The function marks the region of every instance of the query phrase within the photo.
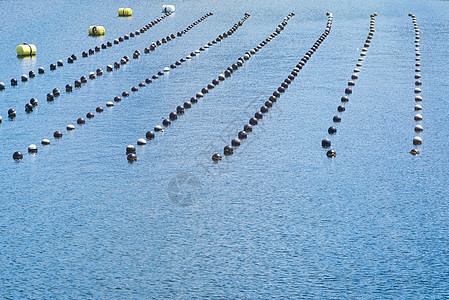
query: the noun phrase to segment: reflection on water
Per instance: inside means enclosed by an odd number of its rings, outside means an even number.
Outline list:
[[[26,74],[27,75],[29,71],[33,70],[34,71],[36,72],[37,70],[37,57],[35,56],[17,56],[18,59],[21,63],[21,67],[22,73]]]

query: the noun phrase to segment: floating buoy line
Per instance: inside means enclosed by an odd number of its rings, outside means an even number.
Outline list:
[[[174,34],[168,35],[160,40],[152,43],[150,47],[153,51],[159,46],[163,45],[176,38],[176,36],[180,37],[189,32],[193,28],[200,23],[213,14],[211,12],[204,15],[199,19],[188,26],[183,30]],[[81,76],[80,79],[74,81],[73,85],[69,83],[65,87],[65,91],[68,93],[72,92],[76,88],[81,88],[83,84],[87,83],[89,78],[91,80],[103,75],[103,71],[101,68],[97,68],[95,72],[90,72],[88,76]],[[120,61],[116,62],[112,65],[108,65],[106,68],[106,71],[111,72],[115,70],[120,68],[121,65],[125,65],[130,61],[130,57],[125,55]],[[51,102],[61,95],[61,91],[57,88],[54,88],[53,90],[46,94],[46,101]],[[25,112],[30,113],[33,111],[33,107],[38,106],[38,99],[32,97],[29,102],[25,104]],[[139,58],[141,53],[139,50],[135,50],[132,56],[135,59]],[[128,94],[124,92],[122,95],[126,97]],[[116,102],[120,101],[120,99],[116,97]],[[144,53],[149,53],[150,51],[147,52],[145,47]]]
[[[341,104],[337,108],[338,113],[343,113],[346,109],[344,104],[348,102],[349,98],[352,93],[352,89],[355,85],[355,82],[359,77],[360,68],[361,69],[375,31],[375,17],[378,15],[375,13],[370,16],[370,23],[369,32],[357,62],[350,81],[348,81],[348,86],[346,87],[344,92],[345,94],[341,99]],[[330,138],[326,138],[321,141],[321,145],[325,150],[331,147],[332,144]],[[337,129],[334,125],[328,128],[328,134],[331,136],[337,134]],[[326,157],[332,158],[337,155],[336,150],[330,149],[326,153]],[[341,122],[341,116],[338,114],[333,117],[333,122],[336,124]]]
[[[218,37],[202,47],[197,51],[203,51],[208,48],[220,42],[225,38],[230,37],[250,16],[249,14],[245,13],[244,17],[238,22],[233,25],[229,30],[218,36]],[[211,12],[200,19],[189,26],[184,30],[177,36],[181,36],[186,33],[192,28],[208,16],[213,14]],[[79,125],[83,125],[86,123],[86,119],[90,119],[94,118],[95,114],[91,112],[88,112],[85,119],[81,117],[77,119],[76,123]],[[115,102],[120,102],[121,100],[120,96],[115,97],[113,102],[109,100],[106,104],[107,107],[113,107]],[[50,95],[47,95],[47,99],[50,97],[61,94],[60,93],[59,89],[54,89]],[[54,134],[54,138],[62,138],[62,132],[57,130]],[[71,131],[75,129],[75,127],[72,123],[66,126],[67,131]],[[50,139],[43,139],[41,142],[42,145],[50,145]],[[102,113],[104,110],[100,105],[94,110],[98,113]],[[25,106],[28,107],[32,105],[29,103],[37,103],[37,99],[34,98]],[[145,140],[140,139],[137,144],[141,145],[146,144]],[[10,113],[15,117],[16,111],[12,109]],[[80,81],[86,82],[88,77],[83,77]],[[146,82],[151,84],[152,79],[147,78]],[[196,50],[189,55],[197,56]],[[146,134],[147,139],[152,139],[149,133]],[[29,153],[37,153],[37,148],[33,151],[29,151]],[[184,58],[179,61],[185,62],[188,55]],[[31,144],[30,147],[35,148],[36,146],[35,144]],[[167,71],[165,67],[163,72],[162,70],[162,75]],[[161,75],[161,71],[157,73]],[[172,119],[174,114],[171,114]],[[140,83],[139,86],[143,86]],[[158,78],[153,78],[153,80]],[[133,91],[133,87],[131,90]]]
[[[329,34],[332,26],[333,17],[333,13],[327,13],[328,19],[326,27],[324,31],[307,53],[301,58],[300,62],[296,65],[288,76],[261,107],[260,110],[255,113],[253,117],[249,119],[248,123],[243,126],[243,130],[239,132],[236,138],[232,139],[231,145],[226,145],[223,150],[225,156],[229,156],[233,154],[235,149],[239,147],[243,141],[247,139],[249,134],[253,131],[253,127],[256,126],[263,117],[273,106],[279,99],[282,94],[287,90],[289,86],[311,57],[316,51]],[[222,154],[216,153],[212,155],[212,161],[218,161],[222,160]]]
[[[416,19],[415,15],[409,14],[412,20],[415,36],[414,40],[415,46],[415,87],[414,91],[415,95],[415,103],[414,110],[416,113],[414,117],[416,124],[413,131],[418,135],[414,137],[412,142],[414,146],[418,146],[411,150],[409,154],[417,155],[421,152],[419,148],[423,141],[420,135],[423,131],[423,127],[421,123],[423,118],[421,113],[422,109],[421,103],[423,99],[421,95],[421,68],[420,70],[421,65],[420,60],[421,60],[420,45],[420,33]]]
[[[162,125],[157,125],[151,130],[146,132],[145,136],[146,140],[154,140],[156,133],[165,131],[163,129],[170,126],[172,122],[177,120],[179,115],[182,115],[195,104],[204,97],[218,85],[223,81],[232,76],[232,74],[238,70],[249,59],[271,41],[279,34],[281,33],[285,26],[287,26],[289,20],[295,13],[291,13],[279,24],[274,32],[257,46],[244,54],[243,56],[238,58],[236,62],[230,66],[222,73],[204,88],[188,101],[184,102],[184,104],[176,107],[176,111],[170,112],[168,117],[162,121]],[[130,162],[134,162],[137,160],[137,156],[135,152],[135,148],[133,145],[128,145],[126,149],[127,160]],[[142,138],[137,141],[137,145],[145,145],[146,143],[145,139]],[[134,152],[129,152],[128,149],[132,149],[134,148]]]
[[[131,17],[132,15],[132,9],[130,8],[119,8],[118,12],[118,16],[121,17]]]
[[[144,53],[148,54],[150,51],[154,51],[156,48],[176,39],[177,37],[181,37],[187,33],[210,16],[214,14],[211,12],[204,15],[196,21],[189,25],[184,30],[180,31],[175,34],[174,33],[152,43],[149,47],[144,49]],[[90,72],[89,77],[83,76],[78,80],[74,80],[74,87],[78,88],[82,87],[82,84],[87,83],[88,78],[92,80],[99,76],[103,76],[103,71],[100,67],[94,72]],[[125,55],[118,61],[106,66],[106,71],[111,72],[118,69],[122,66],[130,62],[130,57]],[[135,50],[132,55],[133,59],[138,59],[141,54],[141,50]],[[53,101],[55,95],[51,92],[47,94],[47,101]],[[73,87],[70,83],[65,86],[66,92],[73,92]],[[125,97],[129,96],[129,92],[123,92],[121,96]],[[137,91],[138,87],[134,87],[132,91]],[[159,74],[163,75],[163,71],[160,71]],[[117,97],[115,99],[119,101]]]
[[[221,34],[210,42],[199,48],[193,51],[188,54],[183,58],[174,62],[168,67],[163,68],[163,70],[157,72],[153,75],[147,78],[136,86],[131,87],[131,92],[137,92],[140,88],[144,87],[148,84],[150,84],[155,80],[167,73],[179,67],[184,63],[194,58],[199,56],[199,53],[206,51],[205,50],[222,41],[226,38],[231,36],[238,28],[244,24],[244,22],[251,16],[246,12],[244,16],[240,21],[236,23],[228,30]],[[120,95],[123,97],[129,97],[129,92],[125,91]],[[121,96],[116,96],[113,100],[117,102],[121,100]],[[211,84],[207,87],[213,88]],[[152,45],[156,45],[154,42]]]
[[[151,28],[163,20],[171,14],[171,12],[167,12],[162,16],[153,20],[139,29],[127,35],[126,34],[122,37],[104,43],[100,45],[82,52],[81,56],[84,58],[95,54],[95,53],[113,46],[113,44],[118,44],[136,36],[144,33]],[[18,46],[17,52],[20,57],[28,52],[32,55],[36,53],[36,49],[34,45],[30,45],[30,47],[25,47],[29,44],[22,43],[24,44]],[[21,81],[24,82],[28,81],[29,78],[35,78],[36,76],[36,71],[30,70],[27,75],[25,74],[21,75]],[[54,63],[50,64],[49,68],[52,72],[58,68],[56,67],[62,67],[64,64],[63,60],[58,60],[55,65]],[[75,62],[78,58],[77,54],[73,54],[67,58],[67,63],[71,64]],[[96,32],[104,32],[104,27],[102,30],[100,26],[91,26],[89,29],[89,34],[94,35],[92,30],[95,27]],[[17,86],[19,81],[15,78],[12,78],[10,82],[11,82],[11,86]],[[45,68],[43,67],[38,67],[37,74],[45,74]],[[6,89],[6,84],[0,81],[0,91]]]

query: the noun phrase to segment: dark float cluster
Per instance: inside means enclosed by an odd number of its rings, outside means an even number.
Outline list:
[[[203,51],[211,46],[220,42],[225,38],[230,36],[250,17],[246,12],[243,18],[226,32],[221,35],[203,47],[202,47],[179,61],[184,62],[188,59],[190,59],[195,56],[201,51]],[[211,13],[207,14],[190,25],[184,30],[176,34],[178,37],[183,35],[191,29],[209,16],[214,15]],[[77,119],[76,124],[81,125],[86,124],[86,119],[94,118],[95,114],[91,112],[87,113],[85,118],[81,117]],[[144,81],[147,83],[151,83],[155,79],[162,75],[170,69],[165,67],[164,70],[157,73],[159,75],[153,75],[152,79],[148,78]],[[60,95],[59,89],[54,89],[53,92],[47,95],[47,100],[52,101],[54,97]],[[158,46],[173,39],[171,36],[165,38],[152,44]],[[29,153],[37,153],[37,147],[33,144],[29,146]],[[62,132],[57,130],[54,134],[54,138],[58,139],[62,137]],[[42,139],[41,144],[46,145],[50,145],[50,140],[46,139]],[[69,131],[75,130],[75,125],[69,124],[66,129]],[[99,113],[103,112],[103,108],[100,106],[96,108],[96,112]],[[105,105],[109,107],[114,105],[113,101],[108,101]],[[146,143],[145,139],[140,139],[137,143],[141,145]],[[82,83],[87,82],[87,77],[83,76],[80,81]],[[121,101],[121,98],[118,96],[114,98],[115,103]],[[137,91],[137,87],[133,87],[130,91]],[[142,83],[139,83],[139,87],[146,86]],[[150,134],[148,132],[145,137],[150,138]],[[172,70],[174,65],[181,65],[176,63],[171,66]],[[96,78],[91,74],[90,79]],[[15,113],[12,109],[11,114]],[[170,117],[173,118],[173,112]],[[137,50],[134,55],[136,57]],[[126,56],[125,59],[130,60]]]
[[[190,31],[194,27],[214,13],[209,12],[183,30],[177,33],[176,36],[174,34],[168,36],[159,41],[159,40],[152,44],[158,46],[166,43],[171,40],[175,39],[177,36],[180,37]],[[98,76],[100,76],[104,73],[102,69],[97,69],[95,73],[91,72],[88,77],[83,76],[78,80],[75,81],[75,87],[80,87],[90,79],[94,79]],[[57,87],[51,92],[46,95],[47,101],[53,101],[55,98],[60,96],[61,92]],[[115,67],[107,66],[108,71],[119,68],[121,64],[126,64],[131,59],[127,56],[124,56],[120,62],[113,63]],[[34,106],[38,105],[38,100],[36,98],[32,98],[25,106],[25,112],[31,112]],[[81,125],[86,124],[86,119],[90,119],[94,118],[95,114],[91,112],[88,112],[85,118],[81,117],[77,119],[76,124]],[[30,144],[28,151],[30,153],[37,153],[37,148],[35,144]],[[16,117],[16,112],[13,108],[8,111],[8,115],[11,119]],[[20,152],[16,152],[12,155],[14,159],[20,159],[24,156]],[[62,138],[62,131],[55,131],[53,135],[56,139]],[[50,139],[43,139],[41,142],[42,145],[50,145]],[[74,89],[70,84],[66,84],[66,92],[70,92]],[[71,131],[75,129],[74,125],[70,124],[66,126],[67,131]],[[100,106],[95,109],[95,113],[100,113],[105,110]],[[138,58],[140,55],[140,51],[136,50],[133,55],[133,58]],[[108,107],[114,106],[114,102],[109,101],[105,104]],[[121,98],[118,96],[113,99],[117,102],[121,101]],[[162,19],[171,14],[167,13],[160,19]],[[231,34],[236,30],[233,28]],[[160,22],[158,18],[155,22]],[[245,14],[246,18],[250,16]],[[242,21],[238,23],[241,25]],[[150,78],[145,81],[151,80]],[[161,75],[161,72],[157,73]],[[142,83],[138,85],[142,86]],[[1,123],[1,116],[0,121]]]
[[[243,130],[239,132],[236,138],[232,139],[231,144],[224,147],[224,155],[228,156],[233,154],[235,148],[240,146],[243,140],[247,139],[248,135],[253,131],[253,126],[256,126],[266,113],[271,109],[274,104],[286,90],[308,61],[329,34],[331,29],[333,17],[332,13],[327,13],[328,21],[325,30],[306,54],[301,58],[300,62],[296,65],[288,76],[273,93],[260,109],[254,115],[254,117],[250,118],[248,124],[243,125]],[[222,160],[222,154],[216,153],[212,155],[212,160],[217,161]],[[286,19],[287,20],[295,14],[291,13]],[[280,26],[285,26],[283,22]]]
[[[179,38],[204,20],[208,17],[214,14],[208,13],[187,27],[182,31],[175,34],[168,35],[160,40],[158,40],[151,45],[153,51],[156,47],[167,43],[175,39],[178,35]],[[115,69],[119,69],[123,65],[127,64],[130,60],[130,56],[125,56],[111,65],[107,65],[106,71],[111,72]],[[80,79],[75,81],[75,87],[81,87],[83,82],[84,83],[88,82],[86,76],[82,76]],[[95,76],[100,76],[104,73],[102,69],[96,69],[96,75],[94,72],[90,72],[89,79],[95,79]],[[139,58],[141,54],[141,50],[135,50],[132,55],[133,59]],[[73,88],[69,83],[66,87],[66,92],[71,92]],[[122,97],[118,96],[114,98],[115,103],[121,101],[121,98]],[[123,98],[129,96],[129,93],[125,91],[122,94]],[[109,107],[114,105],[114,103],[110,101],[105,104]],[[134,87],[130,90],[134,92],[138,91],[138,87]],[[147,79],[146,83],[151,83],[151,79]],[[145,83],[141,83],[140,82],[139,86],[145,86]],[[149,53],[150,51],[144,50],[145,53]],[[159,74],[163,74],[162,70]],[[152,76],[154,77],[158,75]]]
[[[180,66],[187,61],[197,56],[203,51],[220,42],[225,38],[231,36],[239,27],[243,25],[244,21],[249,17],[249,14],[245,14],[245,16],[229,30],[221,35],[220,35],[215,39],[197,50],[193,51],[184,58],[182,58],[169,66],[171,67],[167,67],[148,78],[147,78],[142,82],[137,85],[140,87],[144,87],[148,84],[152,83],[154,79],[155,80],[159,78],[159,76],[163,76],[165,73],[170,72],[170,69],[175,69]],[[137,92],[139,88],[135,86],[131,88],[131,92]],[[150,48],[153,46],[152,52],[158,44],[153,42]],[[129,93],[125,91],[121,95],[125,97],[129,96]],[[113,99],[122,99],[118,96]]]
[[[94,72],[90,72],[88,77],[82,75],[79,80],[75,80],[74,85],[77,88],[81,87],[83,83],[87,83],[88,79],[94,79],[98,76],[103,75],[103,70],[100,68]],[[143,33],[150,28],[158,23],[171,14],[172,13],[167,13],[161,17],[156,19],[143,27],[135,33],[130,34],[134,37],[139,31]],[[50,92],[46,94],[46,101],[54,101],[55,98],[61,96],[61,92],[57,87]],[[32,112],[34,107],[38,105],[38,99],[33,97],[29,102],[25,104],[25,112],[30,113]],[[120,68],[120,64],[126,64],[129,60],[129,56],[124,56],[119,63],[115,63],[116,68]],[[88,53],[91,55],[95,53],[100,51],[100,47],[98,46],[94,49],[89,49]],[[65,88],[67,93],[73,91],[73,86],[71,84],[67,84]],[[68,62],[70,63],[77,59],[77,56],[74,54],[68,58]],[[101,44],[103,49],[112,46],[112,42],[108,42],[105,44]],[[113,41],[121,41],[129,39],[125,34],[124,38],[120,38]],[[42,67],[38,69],[38,73],[42,74],[46,71]],[[56,65],[51,63],[50,70],[56,70]],[[11,79],[12,85],[17,85],[17,80]],[[58,66],[63,66],[63,61],[59,60],[57,63]],[[4,84],[0,82],[0,90],[4,88]],[[84,57],[88,56],[87,52],[83,52],[82,56]],[[112,67],[108,66],[108,71],[112,71]],[[33,78],[35,74],[34,71],[30,71],[30,74],[33,73]],[[8,114],[11,117],[16,117],[16,113],[12,116]],[[140,55],[140,51],[136,50],[135,55],[137,51]],[[22,75],[22,78],[26,77],[26,75]],[[26,79],[21,81],[27,81]],[[16,84],[13,84],[14,81]]]
[[[139,138],[136,145],[146,145],[148,140],[153,140],[158,132],[162,132],[195,104],[203,98],[217,86],[238,71],[243,64],[281,33],[294,13],[291,13],[279,24],[274,32],[254,48],[247,52],[233,64],[227,68],[189,100],[176,107],[175,111],[170,112],[167,118],[163,119],[162,124],[154,126],[153,130],[147,131],[144,138]],[[232,141],[224,147],[224,155],[229,156],[245,141],[254,129],[280,98],[294,80],[305,65],[329,34],[332,26],[333,14],[327,13],[328,19],[326,27],[323,33],[293,69],[289,75],[265,102]],[[232,35],[251,16],[245,12],[244,17],[227,31],[221,34],[217,38],[147,78],[136,86],[131,87],[130,91],[135,92],[156,80],[168,72],[179,67],[188,60],[197,56],[202,52]],[[375,31],[374,27],[376,14],[371,14],[370,29],[352,75],[341,99],[341,103],[337,108],[338,114],[333,117],[333,123],[341,123],[341,114],[346,110],[345,105],[349,100],[365,58]],[[415,102],[422,102],[421,94],[420,34],[415,15],[409,14],[412,19],[415,33]],[[149,23],[139,30],[82,53],[83,58],[141,34],[167,17],[170,13]],[[157,48],[185,34],[213,13],[208,13],[181,31],[174,33],[154,42],[142,51],[146,54],[151,53]],[[84,83],[104,74],[101,68],[84,76],[74,82],[74,88],[81,87]],[[77,119],[75,124],[84,125],[86,121],[95,117],[95,113],[101,113],[104,109],[100,106],[93,112],[88,112],[85,116]],[[106,71],[111,72],[130,62],[130,57],[125,56],[119,61],[106,67]],[[331,148],[331,142],[329,138],[324,138],[321,143],[323,148],[327,149],[326,156],[335,158],[336,152]],[[137,160],[136,149],[135,145],[128,145],[126,149],[126,156],[128,161],[133,162]],[[423,131],[421,114],[417,113],[413,118],[419,123],[414,126],[414,131],[419,134]],[[121,95],[114,97],[113,101],[106,102],[107,107],[114,106],[114,102],[120,102],[122,97],[129,97],[129,91],[124,91]],[[25,112],[31,112],[38,103],[37,98],[32,98],[25,106]],[[52,101],[62,93],[56,88],[46,95],[47,101]],[[37,153],[38,148],[34,143],[28,146],[28,153]],[[16,110],[12,108],[8,110],[8,118],[15,118],[17,114]],[[338,132],[336,126],[330,126],[327,133],[332,136]],[[417,135],[413,140],[413,145],[422,145],[422,139]],[[50,65],[50,70],[54,70],[59,66],[64,66],[61,60],[54,64]],[[62,131],[54,131],[53,138],[58,139],[63,137]],[[12,157],[17,160],[23,159],[23,153],[15,152]],[[212,157],[213,162],[222,160],[221,154],[215,153]],[[138,59],[142,53],[136,49],[132,55],[132,59]],[[75,54],[66,59],[68,63],[73,63],[77,58]],[[73,91],[73,85],[67,84],[65,88],[67,93]],[[423,107],[419,104],[415,104],[414,110],[419,113]],[[69,124],[65,130],[70,131],[75,130],[75,125]],[[50,145],[51,141],[43,138],[41,145]],[[415,156],[421,152],[417,149],[413,149],[409,152]],[[10,85],[17,85],[18,81],[13,78]],[[29,77],[24,74],[21,81],[27,81]],[[35,73],[30,71],[29,78],[35,77]],[[39,68],[37,73],[44,73],[45,69]],[[0,83],[0,90],[5,89],[5,84]]]
[[[171,122],[177,120],[179,115],[184,114],[185,110],[191,108],[193,104],[195,104],[206,94],[222,81],[231,76],[232,72],[238,69],[238,67],[243,65],[244,61],[247,60],[254,54],[262,48],[256,49],[256,48],[246,53],[244,57],[239,59],[235,68],[231,67],[222,74],[219,75],[218,79],[215,79],[209,84],[188,101],[184,102],[183,105],[177,106],[176,111],[169,113],[169,117],[163,120],[162,125],[156,125],[153,130],[148,131],[145,135],[146,139],[141,138],[137,142],[138,145],[146,145],[146,140],[151,140],[155,138],[155,132],[161,132],[164,130],[162,126],[167,127],[171,125]],[[192,52],[183,58],[170,65],[170,68],[166,67],[163,71],[167,72],[171,69],[175,69],[183,63],[192,58],[197,56],[201,52],[228,37],[234,34],[237,30],[251,16],[246,12],[244,16],[240,21],[236,23],[227,31],[218,36],[218,37],[199,49]],[[137,160],[136,151],[134,145],[128,145],[126,148],[126,153],[128,161],[133,162]],[[153,75],[152,78],[147,78],[144,82],[149,83],[165,73],[161,70],[157,75]]]
[[[186,33],[191,29],[197,25],[211,15],[213,13],[208,13],[190,25],[182,31],[177,33],[177,35],[174,34],[168,35],[160,40],[158,40],[151,45],[155,45],[153,51],[156,47],[156,45],[161,45],[165,44],[170,41],[174,40],[177,36],[179,37]],[[89,77],[83,76],[78,80],[75,80],[74,84],[75,88],[79,88],[83,86],[81,85],[88,82],[88,78],[92,80],[99,76],[103,75],[103,69],[99,68],[94,72],[90,72]],[[111,72],[115,69],[119,69],[123,65],[127,64],[130,60],[130,57],[125,55],[120,60],[115,62],[111,65],[107,65],[106,71]],[[133,59],[139,58],[141,54],[141,50],[135,50],[132,55]],[[65,88],[66,88],[66,92],[73,92],[73,87],[71,84],[67,84]],[[54,94],[50,93],[47,96],[47,100],[52,101]],[[129,92],[123,92],[121,96],[125,97],[129,96]],[[121,99],[119,96],[114,98],[115,102],[121,101]],[[109,106],[113,106],[115,104],[113,102],[109,102],[105,105]],[[131,90],[135,92],[139,89],[137,87],[133,87]],[[144,82],[139,85],[144,87]],[[148,53],[145,49],[144,52]]]
[[[152,21],[136,31],[113,40],[113,42],[109,41],[86,51],[82,52],[82,57],[87,57],[101,51],[101,49],[106,49],[114,44],[118,44],[128,39],[144,33],[149,29],[160,22],[172,13],[167,13],[162,16]],[[28,81],[29,78],[33,78],[36,76],[36,72],[31,70],[27,75],[25,74],[21,76],[21,81],[24,82]],[[58,60],[55,65],[54,63],[50,64],[49,69],[52,71],[57,69],[57,67],[62,67],[64,63],[63,60]],[[78,59],[77,55],[73,54],[67,58],[67,63],[74,63]],[[18,84],[18,80],[15,78],[11,78],[11,86],[15,86]],[[46,69],[40,66],[37,71],[38,74],[44,74]],[[0,90],[5,89],[6,85],[2,82],[0,82]]]
[[[151,76],[145,79],[144,82],[141,82],[136,86],[131,87],[131,92],[138,92],[139,88],[144,87],[148,84],[150,84],[155,80],[162,76],[166,73],[170,72],[170,69],[175,69],[180,66],[188,60],[189,60],[196,56],[203,51],[220,42],[225,38],[231,36],[244,22],[249,16],[249,14],[245,14],[244,18],[243,18],[230,29],[212,41],[196,50],[193,51],[185,57],[171,64],[170,67],[166,67],[162,70],[157,72]],[[153,42],[149,48],[145,48],[145,54],[155,50],[157,46],[161,45],[160,41],[156,41],[158,42]],[[125,91],[122,93],[122,97],[129,97],[129,92]],[[115,101],[121,99],[119,95],[114,98]],[[181,36],[184,32],[178,32],[177,36]],[[190,25],[186,30],[188,31]]]

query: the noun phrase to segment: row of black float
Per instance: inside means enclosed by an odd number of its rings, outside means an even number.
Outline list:
[[[238,22],[233,25],[229,30],[218,36],[218,37],[202,47],[198,48],[201,50],[196,50],[180,60],[171,65],[171,68],[174,69],[187,59],[197,56],[197,52],[203,51],[211,46],[220,42],[225,38],[230,37],[250,16],[249,14],[245,13],[244,17]],[[28,148],[28,153],[35,153],[38,151],[38,147],[34,144],[30,144]],[[61,131],[55,131],[53,134],[54,138],[58,139],[62,138],[63,134]],[[19,159],[23,158],[23,154],[20,152],[15,152],[12,158]],[[147,84],[158,78],[158,75],[154,75],[150,78],[147,78],[145,81]],[[83,118],[77,118],[77,124],[82,125],[86,123],[86,120]],[[42,145],[50,145],[51,141],[48,139],[43,139],[41,142]],[[86,118],[90,119],[94,118],[95,114],[91,112],[86,113]],[[69,124],[66,128],[67,131],[71,131],[75,129],[75,125]],[[114,102],[110,101],[106,102],[106,106],[110,107],[114,106]],[[98,114],[105,110],[100,106],[95,110]],[[121,98],[118,96],[114,98],[115,102],[120,102]],[[158,72],[159,76],[164,74],[164,72]],[[168,68],[164,68],[164,71],[171,70]],[[144,84],[140,82],[139,86],[144,86]],[[131,91],[138,91],[132,88]],[[183,32],[180,36],[188,31]],[[199,19],[203,21],[203,18]],[[196,26],[197,22],[194,23]]]
[[[140,82],[138,85],[139,87],[136,86],[131,87],[131,92],[137,92],[140,87],[145,87],[146,85],[151,83],[155,80],[162,76],[166,73],[170,72],[170,69],[175,69],[180,66],[188,60],[192,60],[191,59],[212,46],[222,41],[226,38],[232,35],[250,16],[249,14],[245,13],[244,17],[230,29],[222,34],[221,33],[218,37],[202,47],[193,51],[189,54],[183,58],[171,64],[170,67],[166,67],[162,70],[158,72],[150,77],[146,78],[144,82]],[[123,97],[128,97],[130,92],[125,91],[121,93]],[[120,101],[121,99],[119,95],[114,98],[115,101]],[[155,46],[154,42],[150,47]]]
[[[415,86],[414,93],[416,94],[415,98],[415,102],[422,103],[422,96],[420,96],[421,92],[421,88],[418,87],[422,85],[421,80],[421,71],[420,66],[421,68],[420,57],[421,56],[420,49],[420,33],[416,19],[415,15],[409,14],[412,19],[415,35],[414,41],[415,45]],[[414,119],[418,124],[414,127],[414,131],[419,134],[413,138],[413,145],[417,146],[422,145],[422,138],[418,135],[424,130],[421,124],[422,118],[422,114],[418,113],[414,115]],[[420,154],[419,149],[415,148],[410,151],[411,155],[416,155]],[[414,106],[414,111],[421,111],[422,107],[419,103]]]
[[[166,13],[159,18],[157,18],[136,31],[113,40],[113,42],[109,41],[86,51],[83,51],[81,55],[83,57],[87,57],[94,54],[101,51],[101,49],[106,49],[114,44],[118,44],[124,41],[144,33],[149,29],[160,22],[172,13]],[[28,81],[29,78],[33,78],[37,75],[35,71],[31,70],[27,75],[25,74],[21,76],[21,81],[24,82]],[[57,66],[62,67],[64,63],[63,60],[58,60],[55,65],[53,62],[49,67],[51,71],[56,70]],[[72,63],[78,59],[77,55],[73,54],[67,58],[67,63]],[[10,82],[11,82],[11,86],[17,86],[19,81],[15,78],[12,78]],[[37,71],[38,74],[44,74],[46,69],[40,66]],[[0,82],[0,90],[4,90],[6,86],[4,82]]]
[[[162,125],[157,125],[154,127],[154,131],[148,131],[145,136],[147,140],[152,140],[155,136],[155,132],[163,132],[163,127],[167,127],[171,125],[171,122],[178,119],[178,115],[184,115],[185,109],[189,109],[196,103],[212,90],[223,81],[232,76],[232,74],[238,70],[244,63],[271,41],[279,34],[281,33],[284,28],[288,23],[289,19],[295,14],[291,12],[277,27],[275,31],[270,36],[260,43],[256,47],[245,53],[243,57],[239,57],[236,62],[229,67],[215,79],[204,88],[188,101],[176,108],[176,112],[169,113],[169,118],[163,120]],[[128,145],[126,148],[126,154],[129,162],[133,162],[137,160],[136,149],[134,145]],[[137,145],[146,145],[146,140],[142,138],[138,140]]]
[[[288,76],[281,84],[278,88],[261,107],[259,111],[255,113],[254,117],[250,119],[248,123],[243,126],[243,130],[239,132],[237,138],[232,139],[231,144],[224,147],[224,155],[228,156],[233,154],[235,147],[240,147],[242,140],[247,139],[249,133],[253,132],[253,126],[258,124],[259,120],[263,118],[263,114],[268,113],[273,104],[278,101],[282,93],[284,93],[289,86],[293,81],[300,71],[311,57],[318,49],[321,44],[329,34],[332,26],[333,16],[331,13],[327,13],[328,19],[326,27],[324,31],[307,53],[303,56],[299,62]],[[216,153],[212,155],[212,160],[217,161],[223,160],[221,154]]]
[[[144,52],[149,53],[148,49],[154,51],[158,45],[160,46],[175,39],[176,37],[180,37],[189,32],[193,28],[210,16],[214,14],[210,13],[207,13],[196,21],[194,22],[183,30],[174,34],[168,35],[160,40],[153,42],[149,48],[145,48]],[[103,73],[103,69],[99,68],[94,72],[90,72],[88,77],[83,76],[78,80],[73,81],[76,88],[80,88],[83,83],[87,83],[88,78],[92,80],[96,78],[96,76],[101,76]],[[121,65],[127,64],[130,60],[130,56],[125,56],[119,60],[121,61],[116,62],[112,65],[107,65],[106,70],[111,73],[114,69],[119,69]],[[139,58],[141,54],[140,50],[135,50],[132,56],[134,60],[135,59]],[[70,83],[65,86],[67,92],[73,92],[73,87]],[[47,100],[53,101],[54,95],[50,92],[47,96]],[[126,97],[126,96],[130,95],[125,91],[122,96]]]
[[[346,104],[349,100],[349,97],[352,93],[352,87],[356,85],[354,80],[357,80],[359,75],[358,75],[363,64],[363,62],[368,50],[375,31],[374,27],[375,23],[375,17],[378,15],[375,13],[370,16],[370,26],[368,35],[365,41],[364,47],[363,47],[357,62],[356,67],[353,71],[354,72],[351,76],[351,80],[348,82],[348,86],[345,90],[345,96],[341,97],[341,102]],[[331,147],[331,140],[328,138],[324,138],[321,143],[322,147],[326,149]],[[326,152],[327,157],[331,158],[336,156],[336,150],[331,149]],[[328,128],[328,134],[333,135],[337,133],[337,129],[334,125]],[[340,113],[344,112],[346,108],[343,103],[337,107],[337,111]],[[341,116],[336,114],[333,118],[333,122],[337,123],[341,122]]]
[[[207,13],[199,19],[175,35],[175,34],[168,35],[160,40],[153,42],[151,46],[152,50],[155,50],[157,46],[163,45],[172,40],[176,38],[176,36],[180,37],[188,32],[197,25],[208,17],[214,14],[211,13]],[[99,76],[103,76],[103,71],[100,67],[94,72],[90,72],[88,76],[81,76],[80,80],[75,80],[74,83],[75,88],[79,88],[90,79],[92,80]],[[113,66],[109,64],[106,68],[107,72],[111,72],[115,69],[119,69],[121,65],[127,64],[130,60],[129,56],[124,56],[119,62],[115,62]],[[51,92],[47,93],[46,97],[47,101],[54,101],[56,97],[60,97],[61,92],[58,88],[54,88]],[[29,102],[25,104],[25,112],[29,113],[33,111],[33,107],[37,106],[38,102],[37,98],[31,98]],[[10,109],[8,112],[8,118],[15,118],[17,113],[15,109]],[[73,87],[71,84],[67,84],[65,87],[66,92],[73,92]],[[136,60],[140,55],[140,50],[135,50],[132,56]],[[116,96],[115,101],[120,101],[122,98]],[[123,94],[125,97],[129,95],[126,91]],[[149,51],[144,50],[147,54]]]

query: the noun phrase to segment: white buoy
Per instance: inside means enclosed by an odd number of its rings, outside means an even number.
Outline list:
[[[168,12],[172,13],[175,12],[175,6],[173,5],[163,5],[162,8],[162,12],[164,13],[168,13]]]
[[[31,153],[36,153],[38,150],[37,146],[34,144],[32,144],[28,146],[28,152]]]
[[[414,116],[414,120],[417,121],[422,121],[423,117],[421,116],[423,115],[417,114]]]
[[[414,129],[415,132],[422,132],[423,130],[423,129],[422,125],[416,125]]]
[[[162,70],[165,72],[169,72],[171,70],[167,67],[166,67]]]
[[[422,110],[422,106],[420,105],[415,105],[414,110],[416,111],[418,111]]]
[[[418,137],[414,137],[413,140],[413,145],[421,145],[422,143],[422,138],[417,136]]]
[[[42,145],[50,145],[50,140],[46,139],[44,139],[41,141]]]
[[[137,141],[137,145],[146,145],[146,143],[147,143],[145,139],[142,138]]]
[[[109,107],[115,106],[113,105],[115,104],[111,101],[107,101],[109,102],[106,102],[106,106]]]
[[[71,124],[67,125],[66,129],[69,131],[76,129],[75,128],[75,126]]]

